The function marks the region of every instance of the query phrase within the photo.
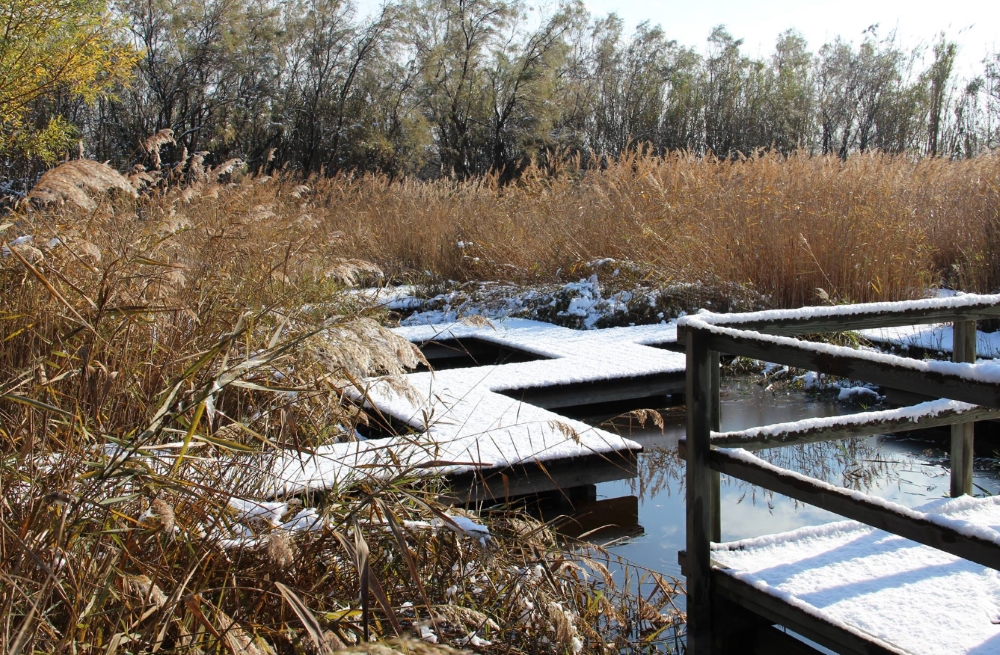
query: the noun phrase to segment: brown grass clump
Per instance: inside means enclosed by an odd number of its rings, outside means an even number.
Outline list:
[[[134,198],[137,194],[136,190],[125,177],[105,164],[90,160],[79,159],[66,162],[46,172],[39,180],[28,196],[28,200],[38,206],[54,205],[59,206],[67,205],[80,210],[91,211],[97,207],[97,201],[102,196],[114,190]]]
[[[991,155],[967,161],[913,160],[874,153],[849,158],[765,155],[736,161],[699,158],[679,152],[662,158],[633,153],[609,164],[605,170],[582,171],[571,161],[555,169],[530,168],[518,184],[502,187],[492,178],[458,182],[393,181],[376,175],[311,180],[305,190],[297,180],[274,180],[264,185],[277,214],[303,213],[330,233],[342,233],[340,257],[361,256],[382,266],[391,277],[419,279],[425,271],[439,278],[459,280],[506,280],[528,284],[580,278],[587,262],[607,257],[639,263],[645,279],[660,284],[702,284],[725,291],[730,284],[753,290],[773,306],[905,299],[922,295],[928,287],[943,283],[978,292],[1000,289],[1000,271],[997,266],[1000,158]]]
[[[175,143],[173,130],[169,129],[162,129],[149,137],[142,142],[142,148],[150,159],[151,166],[155,170],[159,170],[161,166],[161,162],[160,149],[165,145]],[[186,158],[186,150],[185,155],[182,159]]]
[[[380,314],[346,286],[394,280],[505,280],[530,284],[571,280],[591,274],[677,289],[709,289],[691,297],[721,299],[742,293],[773,306],[910,298],[939,283],[984,292],[1000,289],[1000,157],[954,162],[865,155],[844,162],[834,158],[764,155],[737,161],[633,153],[599,171],[584,171],[574,162],[531,168],[518,183],[393,180],[375,175],[308,180],[244,176],[239,160],[206,171],[203,153],[185,154],[181,164],[133,175],[149,187],[141,199],[93,162],[70,162],[46,175],[33,198],[63,200],[0,220],[0,649],[7,653],[144,651],[258,653],[322,652],[369,643],[367,638],[413,637],[485,652],[570,653],[669,647],[683,616],[671,605],[677,585],[651,572],[624,569],[644,592],[639,598],[613,581],[606,555],[594,550],[567,551],[545,527],[504,513],[489,519],[493,539],[481,542],[443,528],[442,485],[400,465],[391,476],[365,470],[330,496],[309,495],[252,518],[233,501],[273,497],[272,460],[354,437],[353,427],[367,417],[346,399],[367,376],[398,376],[422,358],[412,346],[381,327]],[[319,519],[312,531],[289,531],[281,523],[304,516]]]
[[[373,311],[343,289],[349,273],[374,275],[372,264],[345,255],[344,236],[330,229],[330,217],[292,180],[265,182],[249,178],[234,183],[162,188],[146,199],[102,197],[88,213],[60,209],[9,216],[0,227],[0,352],[0,650],[6,653],[59,652],[301,653],[363,644],[371,637],[434,637],[439,644],[485,651],[556,653],[628,648],[649,625],[677,626],[672,587],[643,600],[652,611],[603,575],[594,553],[569,553],[544,527],[500,515],[489,521],[494,537],[481,543],[442,527],[441,483],[402,468],[389,478],[366,471],[328,496],[310,495],[267,510],[280,516],[249,516],[233,499],[263,500],[274,494],[269,462],[280,454],[307,457],[316,447],[353,437],[352,427],[365,417],[344,398],[367,375],[397,376],[421,360],[414,348],[380,326]],[[281,523],[305,516],[319,519],[310,531],[290,531]],[[20,235],[45,246],[29,254]],[[548,610],[554,602],[565,610],[560,620]]]
[[[906,299],[939,284],[983,293],[1000,289],[1000,170],[1000,158],[991,155],[970,160],[910,159],[873,153],[850,158],[764,155],[738,160],[701,158],[681,153],[656,158],[638,152],[610,162],[604,170],[581,170],[575,160],[544,168],[530,167],[518,183],[501,187],[495,178],[456,181],[391,180],[380,175],[342,176],[303,181],[289,175],[245,181],[236,189],[205,183],[199,154],[157,180],[161,193],[168,194],[176,214],[164,220],[185,226],[196,215],[243,212],[243,222],[282,224],[292,235],[319,234],[330,254],[325,274],[342,283],[374,282],[379,272],[364,267],[374,263],[394,280],[449,279],[460,281],[497,280],[531,283],[573,280],[592,272],[587,263],[609,257],[621,261],[630,277],[661,285],[701,285],[728,293],[742,287],[774,306]],[[235,174],[241,162],[229,161],[207,173],[213,177]],[[194,187],[175,187],[186,180],[198,182]],[[227,205],[235,194],[240,196],[232,210]]]

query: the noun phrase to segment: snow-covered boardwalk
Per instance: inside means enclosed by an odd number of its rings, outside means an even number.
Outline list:
[[[485,325],[432,325],[397,328],[396,333],[417,344],[435,341],[485,342],[542,358],[534,361],[413,373],[406,376],[407,391],[386,380],[372,380],[366,390],[366,403],[382,414],[413,430],[412,434],[331,445],[304,459],[297,457],[278,463],[281,481],[277,494],[297,493],[312,489],[333,489],[356,477],[409,468],[431,469],[451,475],[477,473],[539,462],[547,463],[640,450],[640,446],[631,440],[561,416],[532,402],[551,407],[586,404],[676,392],[683,388],[684,355],[650,345],[676,342],[676,327],[672,324],[580,331],[528,320],[508,319]]]
[[[720,570],[721,584],[755,601],[759,608],[769,603],[786,605],[784,612],[802,614],[856,637],[856,644],[873,644],[870,652],[915,653],[939,655],[1000,653],[1000,572],[858,522],[846,521],[748,540],[713,545],[712,556]],[[937,501],[920,509],[984,533],[1000,544],[1000,498],[965,498]]]
[[[1000,503],[993,499],[974,499],[972,479],[973,421],[996,417],[1000,411],[1000,363],[976,361],[976,321],[1000,316],[1000,296],[966,296],[943,299],[727,315],[698,314],[679,321],[679,339],[688,346],[687,437],[682,446],[686,459],[686,549],[681,558],[688,584],[688,653],[805,652],[813,650],[770,626],[777,623],[836,651],[847,653],[1000,653]],[[915,510],[817,480],[762,460],[747,450],[820,440],[951,424],[951,500]],[[718,433],[718,355],[723,352],[860,380],[938,399],[909,408],[776,425],[728,433]],[[718,474],[728,475],[845,517],[851,521],[733,543],[721,543]],[[804,341],[793,337],[813,333],[940,323],[953,323],[953,362],[931,362]]]
[[[912,349],[918,352],[934,352],[953,353],[954,330],[950,324],[932,324],[930,325],[916,325],[885,328],[876,328],[860,330],[858,334],[879,345],[904,350]],[[978,332],[976,338],[977,358],[1000,358],[1000,332]]]

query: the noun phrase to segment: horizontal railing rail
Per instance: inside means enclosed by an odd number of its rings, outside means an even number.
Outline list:
[[[898,409],[867,412],[769,425],[738,431],[720,432],[712,431],[710,436],[712,447],[737,447],[753,451],[804,444],[919,430],[980,421],[1000,419],[1000,410],[946,400],[936,400]],[[688,439],[681,437],[678,444],[680,456],[684,458]]]
[[[711,543],[721,539],[719,474],[725,474],[982,565],[1000,570],[1000,533],[911,509],[855,491],[847,490],[765,462],[747,451],[798,444],[951,425],[952,496],[972,492],[973,423],[1000,417],[1000,364],[976,363],[976,320],[1000,317],[1000,296],[964,296],[952,298],[724,315],[703,313],[683,318],[678,327],[678,342],[686,344],[687,368],[686,378],[687,435],[680,445],[687,464],[685,569],[687,574],[688,652],[697,655],[710,654],[713,642],[713,615]],[[719,353],[726,353],[869,383],[941,399],[903,408],[775,425],[730,432],[719,432]],[[927,361],[795,339],[785,336],[952,321],[954,326],[952,362]]]
[[[856,491],[847,490],[771,464],[745,452],[722,449],[711,451],[710,464],[714,470],[825,510],[994,569],[1000,569],[1000,533],[988,529],[965,526],[961,522],[912,510],[900,505]]]
[[[964,296],[893,303],[873,303],[854,305],[806,308],[799,310],[775,310],[738,314],[702,314],[697,317],[717,326],[733,326],[766,334],[787,336],[926,324],[983,320],[1000,317],[1000,295],[969,295]]]
[[[975,364],[917,360],[899,356],[855,350],[848,347],[817,343],[803,342],[787,337],[777,337],[750,331],[706,325],[703,332],[708,350],[752,358],[777,364],[875,384],[929,396],[936,396],[1000,409],[1000,365],[991,364],[987,366]],[[698,324],[690,324],[679,330],[684,336]]]

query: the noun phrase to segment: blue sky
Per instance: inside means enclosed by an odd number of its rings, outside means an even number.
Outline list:
[[[615,12],[632,27],[644,20],[661,25],[669,38],[702,51],[708,34],[715,25],[724,24],[733,36],[744,40],[744,53],[754,56],[770,54],[777,35],[789,28],[795,28],[807,39],[813,51],[838,35],[849,41],[858,42],[867,27],[878,22],[882,35],[896,29],[902,43],[908,47],[931,43],[942,30],[961,47],[955,72],[964,77],[982,73],[981,61],[987,53],[1000,51],[1000,0],[949,0],[932,2],[923,0],[628,0],[583,0],[592,14],[599,15]],[[367,13],[381,4],[381,0],[357,0],[361,13]],[[530,6],[550,7],[558,0],[526,0]]]
[[[734,37],[744,39],[744,51],[751,56],[770,54],[777,35],[788,28],[795,28],[809,41],[811,49],[816,50],[825,42],[839,35],[847,40],[857,42],[868,25],[878,23],[883,34],[895,28],[902,42],[908,46],[932,42],[941,30],[961,45],[957,72],[965,76],[981,69],[980,63],[986,53],[1000,50],[1000,0],[952,0],[932,2],[917,0],[636,0],[629,2],[610,0],[584,0],[590,12],[600,15],[615,12],[632,26],[644,20],[660,24],[668,36],[683,44],[701,48],[713,26],[724,23]]]

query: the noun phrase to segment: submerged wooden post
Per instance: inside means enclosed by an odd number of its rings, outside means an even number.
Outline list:
[[[973,462],[974,422],[951,425],[951,496],[956,497],[966,494],[973,494]],[[956,321],[953,325],[953,362],[976,362],[976,321]]]
[[[686,377],[687,435],[686,466],[687,636],[687,652],[693,655],[706,655],[712,650],[711,542],[713,530],[713,477],[709,466],[710,438],[713,416],[713,363],[718,363],[718,354],[708,350],[708,334],[690,329],[687,333],[686,354],[687,373]]]
[[[721,382],[720,355],[718,351],[709,351],[711,379],[711,390],[709,395],[710,407],[710,429],[714,431],[720,431],[721,417],[721,403],[720,398]],[[712,542],[721,542],[721,474],[713,469],[710,471],[712,482],[712,503],[711,507],[712,517]]]

